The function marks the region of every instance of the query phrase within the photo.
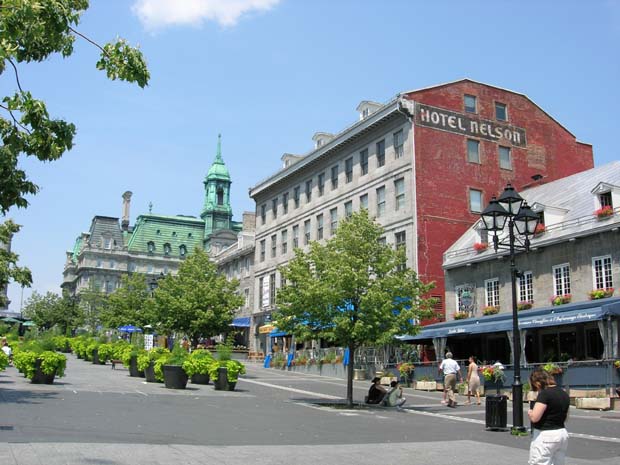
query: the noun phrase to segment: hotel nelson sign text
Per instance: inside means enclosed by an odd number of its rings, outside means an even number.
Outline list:
[[[417,103],[415,121],[419,125],[464,135],[512,145],[516,147],[526,147],[526,134],[525,129],[469,116],[448,110]]]

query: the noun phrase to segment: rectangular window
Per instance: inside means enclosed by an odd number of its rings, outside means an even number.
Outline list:
[[[338,224],[338,215],[337,208],[334,208],[330,210],[330,235],[334,235],[336,231]]]
[[[376,143],[376,149],[377,167],[381,167],[385,165],[385,142],[386,141],[382,140]]]
[[[402,250],[406,257],[406,231],[402,231],[400,232],[395,233],[395,245],[396,249],[398,249]],[[403,271],[406,267],[406,262],[398,265],[397,268],[398,271]]]
[[[246,288],[244,290],[244,308],[249,308],[249,290],[250,289]]]
[[[377,218],[382,217],[385,213],[386,204],[385,197],[385,187],[381,187],[377,189],[376,190],[377,211],[376,214]]]
[[[533,275],[531,271],[523,272],[523,276],[518,279],[519,302],[533,302]]]
[[[304,245],[310,244],[309,243],[311,239],[311,221],[307,219],[304,223]]]
[[[274,219],[277,218],[277,213],[278,199],[276,198],[272,200],[272,214]]]
[[[607,192],[599,195],[599,200],[601,208],[606,207],[613,207],[612,197],[611,192]]]
[[[404,153],[403,130],[399,130],[393,134],[393,145],[395,153],[395,157],[396,159],[401,158],[404,154]]]
[[[274,273],[269,276],[269,302],[270,306],[274,306],[276,303],[276,274]]]
[[[511,149],[507,147],[505,147],[499,146],[499,164],[500,168],[510,170],[512,169],[511,156]]]
[[[102,260],[97,260],[96,265],[97,268],[101,268],[103,267],[103,263]]]
[[[322,196],[324,193],[325,175],[324,173],[320,173],[318,176],[318,196]]]
[[[300,187],[298,186],[297,185],[294,189],[294,204],[295,208],[298,208],[300,203]]]
[[[507,108],[505,104],[497,102],[495,102],[495,115],[497,120],[502,121],[507,121]]]
[[[283,209],[283,214],[287,214],[288,213],[288,209],[289,193],[287,192],[285,193],[283,193],[282,201]]]
[[[601,257],[595,257],[592,259],[593,265],[593,269],[594,289],[606,289],[613,288],[612,267],[612,261],[611,256],[603,256]]]
[[[116,262],[113,260],[111,260],[109,265],[111,269],[115,269],[116,265]]]
[[[277,237],[275,234],[271,236],[271,258],[275,258],[276,256],[277,238]]]
[[[366,175],[368,172],[368,149],[363,149],[365,150],[360,151],[360,163],[361,175]]]
[[[345,213],[345,217],[350,217],[353,213],[353,208],[352,201],[346,201],[344,205]]]
[[[337,189],[338,187],[338,165],[337,165],[331,168],[331,179],[332,189]]]
[[[283,230],[282,232],[281,230],[281,252],[283,255],[287,254],[288,242],[287,244],[288,236],[288,232],[287,230]]]
[[[261,224],[263,224],[263,226],[266,222],[266,206],[264,203],[262,206],[261,204],[260,210]]]
[[[360,202],[360,209],[368,209],[368,194],[364,194],[359,197]]]
[[[395,210],[402,210],[405,206],[405,188],[404,179],[400,178],[395,181]]]
[[[482,196],[482,192],[478,190],[474,189],[469,189],[469,207],[471,212],[479,213],[482,212],[482,203],[483,205]]]
[[[469,95],[464,95],[464,108],[465,112],[470,113],[477,113],[477,99],[475,96]]]
[[[316,218],[317,237],[317,241],[323,239],[324,224],[323,219],[323,214],[319,214]]]
[[[293,248],[298,248],[299,246],[299,227],[298,225],[294,225],[292,229],[293,241]]]
[[[262,277],[260,278],[259,279],[259,294],[261,297],[261,308],[267,307],[268,305],[268,300],[265,299],[264,292],[264,278]]]
[[[265,240],[261,240],[260,243],[260,262],[263,262],[265,259],[265,255],[266,245]]]
[[[104,241],[104,248],[109,250],[110,248],[111,250],[112,243],[112,239],[110,238],[105,238]]]
[[[485,282],[485,293],[486,305],[499,308],[500,304],[499,295],[499,281],[498,277],[493,279],[487,280]]]
[[[479,145],[480,145],[479,141],[470,139],[467,139],[467,156],[468,162],[476,163],[480,163]]]
[[[353,158],[351,157],[345,160],[345,177],[346,183],[350,183],[352,181],[353,177]]]
[[[554,284],[554,295],[558,296],[562,296],[567,295],[571,293],[570,280],[570,268],[569,264],[561,264],[553,267]]]
[[[305,189],[306,201],[309,202],[311,201],[312,187],[312,180],[308,180],[305,185]]]

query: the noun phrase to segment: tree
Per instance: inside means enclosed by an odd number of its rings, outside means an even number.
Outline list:
[[[431,316],[433,299],[423,297],[433,288],[433,284],[423,284],[413,270],[406,268],[406,259],[403,250],[393,248],[380,240],[384,233],[383,228],[369,218],[367,210],[363,209],[341,223],[333,237],[323,245],[317,242],[311,242],[308,252],[296,248],[294,258],[285,266],[280,269],[284,282],[277,295],[278,310],[274,313],[273,319],[278,329],[290,333],[303,340],[314,338],[326,338],[348,348],[351,359],[347,372],[347,402],[350,407],[353,401],[353,360],[355,352],[362,345],[387,344],[393,342],[396,335],[414,334],[419,330],[414,321]]]
[[[38,327],[44,330],[49,330],[56,324],[58,314],[62,298],[57,294],[52,292],[48,292],[44,295],[34,291],[24,304],[23,315],[34,322]]]
[[[206,252],[196,248],[194,253],[181,264],[177,276],[169,275],[159,281],[158,288],[154,291],[155,307],[159,322],[164,330],[188,334],[195,346],[201,336],[212,336],[229,331],[232,322],[234,310],[242,305],[244,301],[243,297],[237,294],[238,280],[228,281],[225,276],[218,273],[215,265],[209,258]]]
[[[96,286],[95,282],[91,280],[88,288],[79,291],[78,298],[79,306],[83,314],[85,325],[93,331],[99,326],[101,325],[101,316],[105,309],[107,304],[107,297],[106,293]]]
[[[19,226],[9,220],[3,224],[0,224],[0,289],[3,289],[12,280],[20,284],[24,287],[30,286],[32,279],[31,272],[26,268],[17,266],[18,255],[10,251],[7,246],[10,242],[13,235],[19,231]],[[0,295],[0,307],[6,306],[6,300],[2,292]]]
[[[74,333],[77,328],[84,323],[84,315],[82,310],[78,304],[78,299],[66,291],[63,291],[62,297],[57,307],[56,320],[56,324],[60,329],[63,334],[67,335],[71,333]]]
[[[43,162],[56,160],[72,147],[76,129],[74,124],[50,117],[44,101],[35,99],[31,93],[22,87],[18,65],[22,63],[41,62],[58,53],[66,58],[73,53],[73,46],[76,36],[86,40],[100,50],[100,58],[96,65],[97,69],[105,71],[108,77],[136,83],[140,87],[146,86],[150,77],[144,58],[139,50],[131,47],[122,39],[101,46],[77,30],[81,14],[90,7],[88,0],[0,0],[0,29],[2,36],[0,43],[0,76],[14,80],[15,93],[3,97],[0,107],[5,113],[0,116],[0,180],[0,214],[5,215],[11,207],[25,208],[29,204],[25,196],[37,194],[39,187],[29,179],[21,167],[20,158],[33,156]],[[16,269],[9,269],[3,259],[0,263],[0,286],[7,277],[27,286],[31,284],[30,272],[24,267],[15,278]],[[6,223],[0,226],[0,237],[17,232],[16,226]],[[10,85],[5,82],[4,89]]]
[[[104,326],[111,328],[117,328],[124,325],[134,325],[141,328],[146,325],[153,323],[153,304],[151,292],[147,284],[147,280],[145,274],[135,273],[122,276],[120,286],[107,297],[107,304],[101,314],[101,320]]]

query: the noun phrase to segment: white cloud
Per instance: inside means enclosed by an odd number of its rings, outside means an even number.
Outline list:
[[[151,30],[158,29],[173,25],[189,25],[198,26],[206,21],[214,21],[225,27],[234,26],[242,15],[254,11],[266,11],[278,4],[281,0],[135,0],[132,9],[146,28]]]

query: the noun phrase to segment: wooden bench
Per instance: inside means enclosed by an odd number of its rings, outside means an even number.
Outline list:
[[[112,359],[111,361],[110,359],[111,365],[111,369],[114,370],[115,370],[116,364],[118,364],[122,365],[124,363],[120,360],[116,359]]]

